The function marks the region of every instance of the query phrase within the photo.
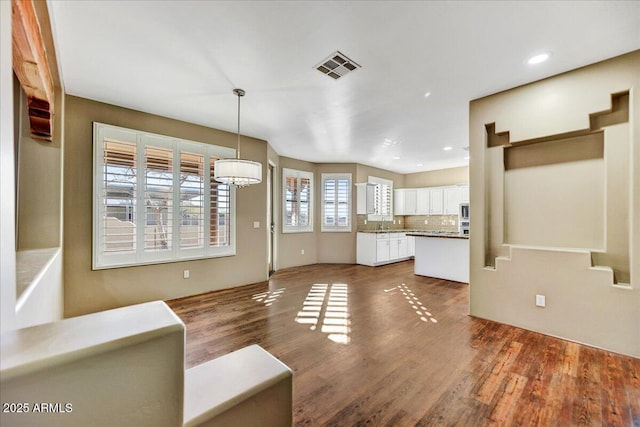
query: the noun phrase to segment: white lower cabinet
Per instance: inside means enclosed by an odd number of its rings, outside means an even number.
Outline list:
[[[375,259],[376,263],[379,263],[389,261],[391,252],[390,250],[389,239],[377,239],[375,246],[376,251],[375,252]]]
[[[373,233],[357,232],[357,263],[364,265],[375,266],[405,260],[410,257],[408,238],[404,233]]]

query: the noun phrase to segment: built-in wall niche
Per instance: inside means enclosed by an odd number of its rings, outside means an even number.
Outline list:
[[[612,267],[616,282],[629,283],[630,269],[629,243],[630,181],[629,159],[631,154],[629,130],[629,92],[622,92],[611,95],[611,109],[589,114],[589,129],[517,142],[510,142],[508,131],[496,133],[495,123],[485,125],[486,135],[486,167],[489,186],[486,196],[488,201],[486,214],[489,227],[485,243],[486,266],[495,266],[495,256],[505,255],[504,245],[519,245],[560,248],[579,248],[591,251],[593,264]]]
[[[504,149],[504,243],[511,244],[576,248],[605,251],[605,225],[604,221],[605,191],[604,133],[600,131],[589,135],[519,146],[514,145]]]

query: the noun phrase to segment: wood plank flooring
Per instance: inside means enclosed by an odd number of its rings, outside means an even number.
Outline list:
[[[294,370],[294,426],[418,426],[447,425],[471,426],[502,425],[570,426],[575,425],[640,426],[640,360],[550,337],[513,327],[468,316],[468,285],[413,275],[413,261],[372,268],[354,265],[315,265],[279,271],[266,282],[174,300],[167,302],[187,326],[187,363],[190,367],[254,343],[259,344]]]

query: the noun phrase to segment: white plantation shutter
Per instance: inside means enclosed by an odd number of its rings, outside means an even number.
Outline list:
[[[204,207],[205,206],[204,187],[205,181],[204,158],[203,154],[182,151],[180,154],[180,194],[179,201],[180,223],[180,249],[204,248],[204,230],[205,226]]]
[[[322,174],[322,201],[323,205],[322,212],[323,217],[322,224],[322,231],[351,231],[351,223],[350,219],[351,209],[351,174]]]
[[[187,141],[98,123],[94,123],[94,227],[93,269],[146,264],[188,259],[235,255],[235,189],[218,183],[212,178],[215,159],[234,157],[234,150],[218,146]]]
[[[101,209],[98,215],[102,226],[98,238],[101,251],[105,253],[113,253],[134,254],[136,249],[136,217],[137,213],[136,200],[137,165],[136,142],[123,141],[104,138],[104,149],[102,153],[102,170],[100,188]]]
[[[173,194],[174,190],[173,161],[173,149],[146,145],[144,149],[144,171],[145,175],[144,190],[144,204],[146,211],[146,221],[143,234],[144,252],[157,252],[161,251],[168,252],[172,249],[173,229]]]
[[[313,232],[313,173],[283,168],[283,233],[300,232]]]
[[[391,219],[393,215],[393,181],[381,178],[369,176],[368,182],[376,185],[375,186],[374,197],[375,213],[368,216],[368,220],[374,220]]]
[[[231,241],[231,190],[229,185],[218,183],[214,178],[214,163],[217,158],[210,158],[210,192],[209,196],[211,209],[210,210],[210,232],[209,239],[211,247],[224,247]]]

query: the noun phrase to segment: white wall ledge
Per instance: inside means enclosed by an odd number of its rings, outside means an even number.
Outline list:
[[[96,354],[104,353],[150,340],[166,334],[172,330],[184,330],[184,324],[164,302],[156,301],[59,321],[3,333],[0,339],[0,371],[3,381],[22,375],[81,359]]]

